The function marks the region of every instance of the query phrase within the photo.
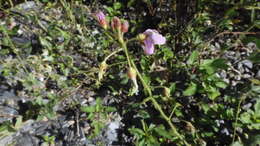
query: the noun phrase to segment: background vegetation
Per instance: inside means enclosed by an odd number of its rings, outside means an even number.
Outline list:
[[[86,121],[89,125],[89,129],[83,135],[89,139],[96,139],[93,145],[106,145],[96,140],[111,122],[121,116],[121,124],[118,130],[118,138],[113,144],[120,145],[253,145],[260,144],[260,56],[259,52],[260,42],[259,35],[260,21],[260,3],[255,0],[133,0],[126,1],[120,0],[109,0],[105,1],[97,0],[88,1],[80,0],[70,1],[60,0],[56,1],[46,0],[39,0],[34,2],[41,3],[41,8],[36,7],[33,11],[17,10],[18,4],[24,2],[16,0],[2,0],[0,14],[1,21],[0,32],[0,86],[6,86],[4,90],[13,91],[15,95],[25,100],[21,102],[2,100],[0,104],[0,110],[9,107],[13,107],[19,112],[15,114],[6,114],[4,110],[0,111],[0,118],[8,118],[8,120],[0,120],[0,139],[17,132],[27,120],[44,121],[57,120],[60,116],[71,117],[80,126]],[[134,41],[127,45],[129,54],[144,80],[138,78],[139,94],[132,94],[133,86],[127,75],[127,59],[124,53],[116,50],[122,48],[122,44],[113,38],[109,38],[93,17],[93,13],[99,10],[103,11],[110,21],[116,16],[129,22],[129,30],[124,36],[127,41],[148,29],[156,29],[168,39],[166,45],[156,46],[155,54],[147,56],[143,52],[140,42]],[[57,131],[40,137],[41,143],[54,144],[59,140],[67,141]],[[100,67],[105,58],[116,51],[116,55],[110,56],[103,71]],[[78,129],[76,125],[72,130]]]

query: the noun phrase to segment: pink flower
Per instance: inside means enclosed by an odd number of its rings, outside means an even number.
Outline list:
[[[97,20],[101,26],[102,27],[105,29],[107,29],[108,25],[108,21],[107,23],[105,15],[102,11],[97,11],[99,12],[94,13],[94,16]]]
[[[154,45],[162,45],[166,43],[166,38],[160,34],[159,33],[158,31],[152,29],[148,29],[143,33],[145,36],[145,40],[144,38],[142,48],[144,49],[144,53],[147,55],[150,55],[154,53]]]

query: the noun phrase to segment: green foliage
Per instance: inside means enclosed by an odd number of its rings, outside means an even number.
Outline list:
[[[240,121],[250,129],[253,129],[260,130],[260,100],[257,100],[254,106],[254,110],[249,110],[245,112],[244,112],[241,114],[239,120],[240,118]]]
[[[80,110],[87,113],[88,114],[87,119],[91,121],[91,125],[93,128],[93,134],[89,137],[92,138],[93,138],[99,135],[103,127],[104,128],[106,123],[106,119],[107,121],[111,112],[115,112],[116,110],[115,108],[107,106],[103,106],[100,98],[97,98],[96,100],[96,104],[92,106],[83,106],[79,109],[82,109]]]
[[[27,104],[29,109],[20,117],[15,117],[15,123],[7,122],[0,125],[0,138],[15,133],[23,124],[24,120],[34,119],[39,120],[46,118],[53,119],[57,117],[55,107],[77,94],[78,90],[91,91],[109,90],[111,98],[120,102],[120,110],[113,107],[103,105],[102,97],[96,99],[95,104],[87,106],[80,106],[80,112],[86,113],[87,117],[80,120],[88,120],[91,127],[91,133],[85,135],[91,138],[97,138],[110,120],[113,112],[122,111],[123,115],[130,115],[138,118],[130,122],[132,128],[127,127],[134,138],[135,145],[145,146],[168,145],[184,145],[188,143],[192,145],[252,145],[259,144],[259,135],[250,134],[260,130],[260,84],[259,79],[252,76],[240,80],[237,85],[232,85],[232,80],[236,77],[230,77],[230,82],[224,81],[219,73],[224,70],[228,76],[238,71],[234,68],[239,60],[235,60],[235,64],[227,65],[230,60],[222,58],[226,51],[232,51],[236,53],[241,50],[246,49],[248,42],[256,44],[255,50],[245,59],[242,54],[240,60],[249,59],[253,64],[252,74],[257,74],[259,66],[259,52],[260,42],[255,32],[259,27],[257,16],[258,5],[255,0],[249,1],[242,0],[238,2],[231,0],[218,1],[204,0],[198,1],[198,9],[193,19],[188,22],[184,28],[180,30],[176,29],[176,20],[172,17],[168,19],[170,13],[175,13],[176,1],[169,3],[165,1],[153,0],[145,0],[141,1],[131,0],[126,2],[122,0],[101,2],[112,5],[104,7],[109,16],[109,21],[114,16],[122,16],[126,12],[129,14],[121,19],[129,19],[132,25],[128,33],[124,35],[124,40],[127,44],[126,49],[115,35],[106,37],[116,32],[101,30],[90,18],[84,7],[73,1],[69,2],[62,0],[60,4],[64,14],[60,18],[50,17],[43,18],[33,13],[26,14],[25,21],[38,25],[34,33],[38,36],[39,50],[33,50],[32,42],[24,43],[15,42],[11,38],[19,36],[19,26],[9,29],[9,25],[4,23],[0,27],[0,76],[9,87],[20,87],[24,94],[32,99]],[[142,54],[142,43],[128,37],[135,36],[151,24],[161,33],[167,36],[167,44],[162,46],[156,46],[154,55],[146,56]],[[125,72],[130,66],[138,70],[136,79],[139,86],[139,93],[135,95],[129,93],[129,86],[133,85]],[[107,67],[103,72],[102,81],[98,81],[98,65],[108,56]],[[41,136],[46,144],[55,144],[56,136]],[[60,7],[48,0],[40,0],[46,3],[46,12],[52,7]],[[71,110],[79,107],[80,103],[73,102],[68,105]],[[139,16],[147,13],[155,18]],[[145,4],[145,9],[139,9],[139,4]],[[131,63],[127,61],[127,54],[131,57]],[[5,5],[11,5],[11,2],[1,2]],[[49,87],[50,82],[54,83],[53,87]],[[222,132],[225,127],[228,134]],[[48,25],[42,24],[46,20]],[[122,53],[121,47],[126,53]],[[253,105],[246,107],[248,103]],[[15,21],[10,18],[9,22]],[[98,82],[98,85],[91,82]],[[165,9],[170,9],[166,13]]]
[[[190,96],[195,94],[197,89],[197,85],[195,83],[191,82],[189,86],[183,93],[184,96]]]
[[[164,126],[163,125],[159,125],[157,126],[153,124],[149,125],[149,126],[143,121],[142,120],[143,128],[144,129],[134,128],[130,128],[129,131],[131,133],[134,135],[135,135],[136,141],[135,145],[140,146],[146,146],[160,145],[160,143],[164,143],[168,141],[169,140],[174,140],[174,135],[173,137],[172,132],[166,130]]]

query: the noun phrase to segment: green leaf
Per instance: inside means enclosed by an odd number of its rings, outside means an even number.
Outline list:
[[[90,125],[94,126],[94,133],[95,137],[97,135],[101,132],[101,129],[105,126],[102,122],[98,121],[95,121]]]
[[[124,77],[120,82],[120,84],[125,85],[128,83],[129,79],[128,77]]]
[[[174,55],[171,49],[166,47],[162,47],[162,49],[161,49],[163,53],[163,60],[168,61],[166,60],[171,59],[175,56]]]
[[[116,108],[112,107],[107,107],[105,108],[106,112],[115,112],[116,110]]]
[[[206,70],[207,74],[211,74],[215,73],[218,69],[225,69],[229,66],[226,64],[226,60],[222,59],[213,59],[215,60],[211,59],[210,60],[208,59],[206,60],[204,60],[201,65],[200,68],[202,70]]]
[[[96,107],[94,106],[84,106],[80,108],[81,110],[81,111],[89,113],[91,113],[96,111]]]
[[[247,124],[252,123],[251,116],[249,113],[245,112],[242,114],[241,113],[239,120],[243,123]]]
[[[140,138],[141,137],[145,135],[145,133],[143,132],[144,131],[138,128],[130,128],[129,131],[130,133],[135,135]]]
[[[212,100],[213,100],[217,97],[221,95],[219,91],[217,91],[219,90],[214,87],[210,86],[209,85],[209,89],[207,89],[208,91],[208,97]]]
[[[190,96],[195,94],[197,90],[197,84],[196,84],[192,82],[191,82],[189,86],[183,93],[184,96]]]
[[[140,110],[138,113],[138,117],[139,116],[144,119],[150,118],[150,116],[148,112],[144,110]]]
[[[254,106],[254,110],[255,112],[254,111],[255,115],[254,113],[255,116],[260,118],[260,100],[257,100],[257,101]]]
[[[227,86],[228,85],[224,82],[219,81],[221,82],[216,82],[215,85],[220,88],[225,89]]]
[[[167,131],[163,125],[160,125],[157,127],[153,129],[157,132],[158,136],[159,135],[166,138],[171,139],[172,137],[172,135]]]
[[[113,5],[114,10],[117,10],[121,8],[122,6],[123,5],[119,2],[115,2]]]
[[[197,60],[199,56],[199,52],[196,50],[194,50],[187,61],[187,64],[192,64]]]
[[[170,90],[171,95],[175,92],[176,88],[176,83],[171,83],[169,88]]]
[[[249,127],[249,129],[255,129],[260,130],[260,123],[252,123]]]

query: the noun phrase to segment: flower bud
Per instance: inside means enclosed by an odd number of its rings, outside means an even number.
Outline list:
[[[108,23],[106,19],[105,14],[101,11],[99,11],[95,13],[94,16],[97,20],[98,21],[102,28],[107,29],[108,27]]]
[[[143,41],[146,39],[146,35],[142,33],[137,35],[137,39],[142,42]]]
[[[168,97],[170,97],[171,93],[170,95],[170,89],[166,87],[164,87],[163,90],[163,96]]]
[[[125,20],[125,22],[124,20],[121,26],[121,31],[124,33],[128,32],[129,25],[128,21]]]
[[[116,30],[121,31],[121,21],[118,17],[114,17],[111,22],[111,26],[113,30]]]
[[[127,74],[130,79],[135,80],[136,80],[136,70],[131,67],[128,69],[128,70]]]
[[[100,65],[99,67],[98,80],[101,81],[105,73],[108,66],[104,60]]]
[[[134,68],[130,67],[128,70],[127,74],[128,76],[132,81],[134,86],[133,87],[132,93],[137,95],[139,91],[138,90],[138,84],[136,78],[136,74],[137,76],[136,71]]]
[[[186,128],[185,126],[186,130],[187,130],[191,133],[194,134],[196,131],[195,127],[191,124],[193,123],[187,122],[186,123]]]
[[[107,65],[105,61],[103,61],[100,65],[100,70],[104,70],[102,71],[106,70],[108,65]]]

